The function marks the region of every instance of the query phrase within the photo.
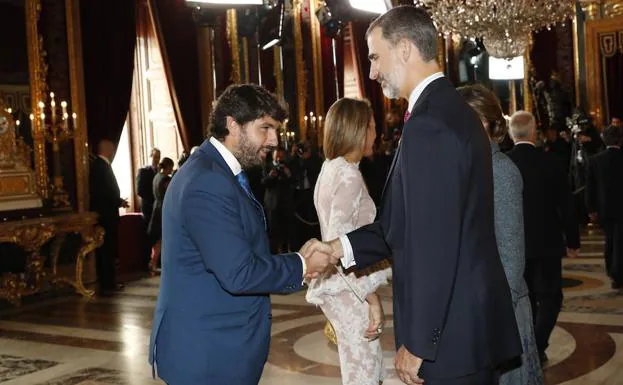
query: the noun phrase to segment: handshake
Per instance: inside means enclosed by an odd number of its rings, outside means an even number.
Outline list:
[[[305,260],[306,268],[305,278],[313,279],[318,277],[335,266],[343,255],[341,243],[338,239],[328,242],[322,242],[316,239],[311,239],[305,243],[299,252]]]

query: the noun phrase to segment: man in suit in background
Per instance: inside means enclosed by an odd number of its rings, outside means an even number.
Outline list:
[[[436,61],[438,34],[427,11],[411,6],[400,6],[392,9],[375,20],[367,30],[367,40],[371,65],[370,78],[378,81],[389,98],[408,98],[410,112],[384,189],[379,220],[330,243],[310,242],[303,251],[326,250],[341,258],[343,267],[363,268],[387,257],[392,257],[394,305],[394,326],[397,352],[395,365],[399,378],[407,384],[482,385],[497,384],[496,367],[502,362],[522,354],[508,283],[498,253],[494,232],[492,159],[489,140],[476,114],[443,75]]]
[[[105,231],[104,242],[101,247],[96,250],[96,269],[98,282],[102,293],[107,294],[123,287],[116,282],[116,264],[118,241],[119,207],[128,207],[128,202],[120,197],[120,190],[111,165],[116,149],[115,144],[109,140],[101,140],[97,146],[97,157],[92,160],[90,166],[90,210],[98,214],[98,221]]]
[[[612,289],[618,289],[623,287],[623,175],[623,155],[620,148],[623,137],[622,132],[623,128],[612,125],[603,130],[602,137],[607,147],[604,151],[590,158],[587,171],[586,192],[586,205],[592,220],[599,222],[605,234],[606,240],[604,256],[605,260],[606,271],[612,282]]]
[[[153,180],[158,171],[158,167],[161,156],[161,151],[157,148],[153,148],[150,154],[151,164],[143,167],[139,170],[136,180],[136,188],[138,196],[141,198],[141,212],[146,223],[149,224],[152,216],[153,206],[155,199],[153,193]]]
[[[258,383],[268,354],[271,328],[271,305],[268,293],[290,293],[301,289],[304,274],[315,276],[329,266],[331,259],[328,254],[315,253],[305,260],[298,252],[271,256],[263,208],[253,194],[245,170],[262,165],[267,155],[277,144],[277,130],[286,116],[286,112],[273,95],[258,85],[233,85],[224,91],[215,104],[210,121],[209,130],[212,136],[194,152],[172,180],[165,197],[162,218],[162,243],[163,265],[160,292],[153,320],[149,362],[157,368],[159,377],[170,385],[224,384],[253,385]]]
[[[518,111],[510,118],[509,131],[515,145],[507,154],[519,168],[524,182],[523,201],[526,266],[524,274],[530,291],[530,296],[535,322],[535,336],[541,360],[543,364],[547,359],[545,352],[552,331],[556,323],[563,299],[562,288],[562,256],[577,257],[580,245],[579,228],[573,204],[573,200],[562,162],[552,154],[545,153],[535,145],[537,136],[535,118],[530,112]]]

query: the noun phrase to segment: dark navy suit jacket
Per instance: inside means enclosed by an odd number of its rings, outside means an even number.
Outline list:
[[[271,324],[271,307],[268,293],[286,293],[301,290],[303,272],[300,257],[295,253],[275,256],[271,255],[261,209],[244,191],[224,159],[209,141],[205,141],[176,174],[168,188],[163,207],[162,265],[161,286],[153,321],[149,362],[157,368],[158,376],[171,385],[239,384],[237,385],[258,384],[268,354]]]
[[[389,255],[393,261],[394,324],[397,348],[403,345],[412,353],[424,359],[421,371],[423,379],[460,377],[482,370],[495,368],[500,362],[521,354],[521,346],[508,284],[497,249],[494,226],[492,165],[490,144],[483,127],[475,113],[445,77],[430,82],[419,97],[403,130],[402,142],[392,166],[383,196],[378,221],[348,234],[357,266],[361,269]]]

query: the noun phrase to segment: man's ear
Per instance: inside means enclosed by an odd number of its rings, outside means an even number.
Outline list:
[[[226,126],[229,132],[229,134],[233,137],[238,137],[240,133],[240,125],[236,122],[234,118],[230,116],[226,116]]]
[[[401,60],[405,63],[407,63],[412,55],[415,54],[415,48],[411,42],[406,39],[402,39],[397,43],[397,47],[399,55],[400,60]]]

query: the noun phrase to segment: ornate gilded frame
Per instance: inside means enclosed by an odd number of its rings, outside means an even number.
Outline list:
[[[42,101],[47,89],[46,79],[48,69],[45,59],[46,54],[43,45],[43,37],[39,34],[38,24],[41,11],[41,0],[26,0],[26,21],[29,69],[31,96],[31,108],[33,112],[37,111],[39,101]],[[45,151],[45,138],[40,119],[33,119],[32,131],[35,171],[37,190],[38,194],[44,199],[48,198],[48,172]]]
[[[602,33],[620,30],[623,23],[623,16],[614,18],[601,20],[595,20],[587,21],[585,27],[586,57],[586,84],[588,111],[591,116],[595,117],[595,123],[600,127],[603,125],[605,116],[602,96],[603,90],[603,80],[601,72],[601,57],[599,43],[599,34]]]
[[[81,49],[79,4],[78,0],[65,0],[66,31],[69,60],[69,75],[72,111],[77,113],[78,127],[75,132],[74,145],[76,176],[76,207],[78,212],[87,211],[88,193],[88,147],[86,125],[86,109],[83,82],[82,53]],[[39,21],[42,10],[42,0],[25,0],[28,54],[31,95],[31,106],[33,113],[38,110],[38,102],[44,101],[48,88],[47,82],[48,66],[46,59],[47,54],[44,47],[43,38],[39,30]],[[44,199],[49,198],[49,177],[46,156],[46,142],[44,130],[40,119],[34,119],[32,128],[35,176],[38,194]]]

